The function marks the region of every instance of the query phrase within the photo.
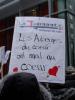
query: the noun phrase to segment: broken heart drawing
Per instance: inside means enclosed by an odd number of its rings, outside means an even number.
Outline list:
[[[56,76],[59,68],[61,66],[54,66],[48,70],[48,74],[54,76]]]

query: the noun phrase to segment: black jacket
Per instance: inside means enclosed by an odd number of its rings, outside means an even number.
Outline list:
[[[3,99],[3,98],[10,99],[10,96],[12,99],[19,98],[27,100],[44,100],[45,99],[46,100],[45,96],[43,95],[52,96],[48,94],[50,92],[46,92],[48,91],[41,85],[39,87],[39,84],[35,76],[36,75],[34,75],[30,73],[29,73],[21,72],[23,73],[18,73],[10,75],[7,75],[7,76],[2,79],[4,80],[1,80],[0,86],[1,84],[0,89],[1,87],[0,92],[0,98]],[[47,96],[47,99],[48,100],[48,99],[51,100],[51,97],[48,98]]]

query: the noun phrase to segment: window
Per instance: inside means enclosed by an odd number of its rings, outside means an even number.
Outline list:
[[[44,16],[48,15],[48,2],[47,1],[43,3],[35,6],[33,7],[22,11],[22,15],[25,16]]]

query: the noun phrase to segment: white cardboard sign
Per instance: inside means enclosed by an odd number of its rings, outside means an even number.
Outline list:
[[[5,54],[5,46],[1,46],[0,49],[0,69],[1,71],[1,67],[3,63]]]
[[[65,81],[65,23],[64,19],[49,18],[43,17],[16,17],[15,24],[13,40],[12,46],[11,57],[10,62],[9,73],[22,72],[29,72],[35,74],[38,80],[38,81],[43,82],[60,83],[64,83]]]

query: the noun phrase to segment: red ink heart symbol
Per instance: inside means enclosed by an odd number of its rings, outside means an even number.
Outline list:
[[[54,66],[48,70],[49,75],[51,75],[56,76],[56,75],[58,71],[59,66]]]
[[[14,67],[13,70],[13,72],[18,72],[18,67]]]

